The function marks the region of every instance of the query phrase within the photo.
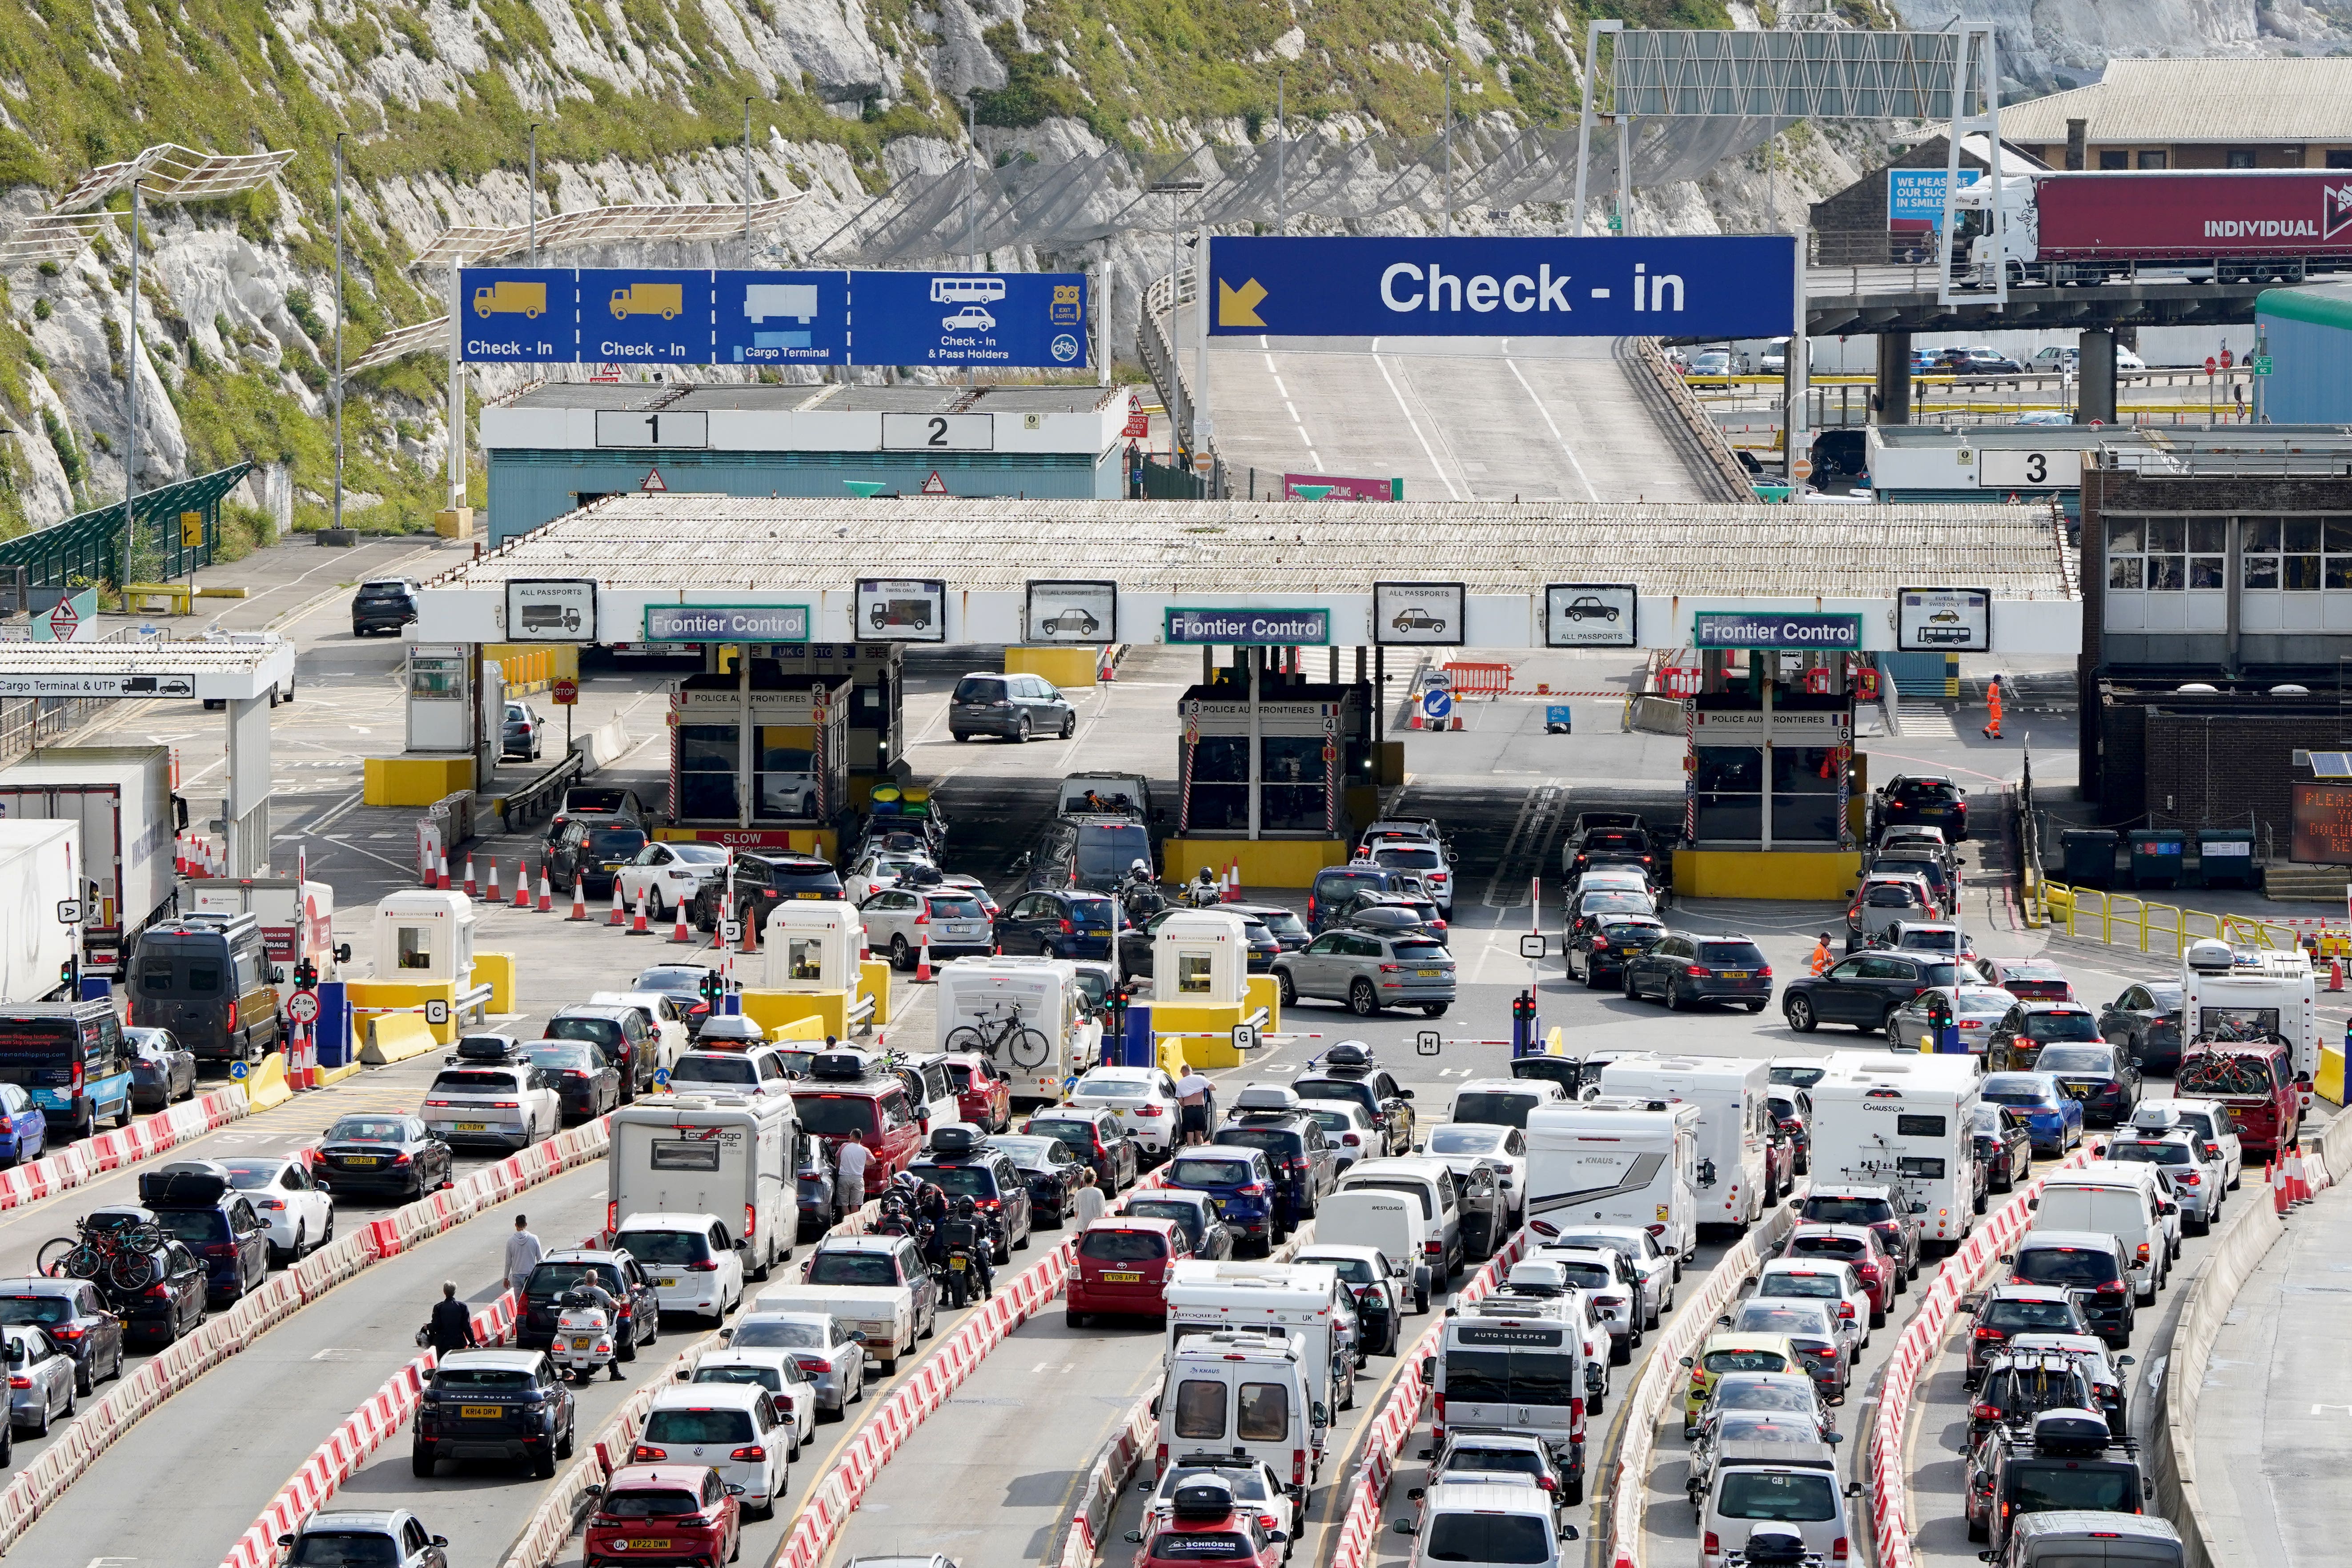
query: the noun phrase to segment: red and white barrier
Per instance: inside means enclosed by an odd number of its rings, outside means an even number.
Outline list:
[[[1117,1434],[1091,1468],[1081,1489],[1081,1500],[1071,1520],[1059,1561],[1060,1568],[1093,1568],[1102,1550],[1101,1531],[1108,1523],[1120,1492],[1145,1453],[1151,1449],[1158,1423],[1155,1408],[1165,1381],[1158,1378],[1129,1408]]]
[[[388,1440],[406,1426],[437,1357],[430,1349],[394,1373],[327,1438],[279,1491],[224,1559],[223,1568],[274,1568],[279,1558],[278,1536],[294,1531]],[[510,1290],[473,1317],[476,1338],[485,1344],[503,1343],[513,1334],[518,1300]]]
[[[1870,1449],[1873,1539],[1878,1568],[1909,1568],[1916,1562],[1912,1541],[1908,1479],[1904,1460],[1916,1413],[1914,1397],[1918,1383],[1934,1363],[1961,1295],[1977,1288],[2033,1221],[2030,1205],[2052,1173],[2085,1164],[2105,1148],[2087,1144],[2014,1194],[1997,1208],[1940,1268],[1897,1341],[1880,1389],[1879,1415]]]
[[[1420,1368],[1424,1358],[1435,1354],[1443,1337],[1444,1321],[1434,1321],[1402,1355],[1403,1372],[1367,1428],[1365,1456],[1360,1464],[1341,1523],[1331,1568],[1364,1568],[1376,1560],[1381,1510],[1402,1445],[1418,1423],[1429,1392]],[[1492,1291],[1527,1248],[1527,1231],[1516,1233],[1457,1295],[1462,1304],[1473,1303]]]
[[[127,1127],[74,1144],[52,1155],[0,1172],[0,1210],[20,1206],[88,1183],[100,1174],[155,1156],[249,1113],[243,1087],[231,1086],[131,1122]]]

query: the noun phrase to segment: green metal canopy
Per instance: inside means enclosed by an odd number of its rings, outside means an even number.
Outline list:
[[[210,563],[218,539],[219,502],[252,468],[247,461],[141,493],[131,498],[131,511],[142,541],[154,549],[152,571],[166,580]],[[73,578],[125,582],[130,571],[124,530],[125,508],[118,503],[75,515],[54,526],[0,542],[0,568],[25,567],[28,587],[63,587]],[[190,513],[201,531],[201,543],[182,542]]]

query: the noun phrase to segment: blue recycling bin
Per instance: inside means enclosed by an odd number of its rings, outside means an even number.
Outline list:
[[[1126,1031],[1122,1043],[1123,1052],[1120,1064],[1130,1067],[1148,1068],[1157,1065],[1156,1044],[1151,1025],[1151,1008],[1150,1005],[1130,1002],[1126,1011]]]
[[[323,1069],[349,1065],[352,1056],[352,1017],[345,982],[322,980],[317,990],[320,1010],[314,1027],[317,1054],[316,1065]]]

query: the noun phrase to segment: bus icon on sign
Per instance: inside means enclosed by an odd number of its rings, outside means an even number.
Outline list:
[[[1003,277],[983,276],[941,276],[932,279],[929,296],[934,302],[947,304],[986,303],[1005,298],[1006,285]]]

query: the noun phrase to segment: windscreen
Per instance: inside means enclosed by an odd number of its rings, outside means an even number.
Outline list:
[[[1792,1239],[1788,1247],[1789,1255],[1826,1257],[1843,1259],[1858,1259],[1865,1255],[1865,1245],[1858,1238],[1836,1236],[1801,1236]]]
[[[2114,1282],[2118,1277],[2116,1262],[2112,1255],[2085,1248],[2055,1247],[2029,1247],[2017,1254],[2012,1275],[2021,1281],[2054,1286],[2094,1286]]]
[[[755,1437],[751,1412],[740,1409],[657,1409],[649,1415],[644,1437],[648,1444],[712,1445],[749,1443]]]
[[[1751,1304],[1741,1309],[1732,1326],[1737,1332],[1783,1333],[1793,1336],[1827,1337],[1832,1331],[1818,1309],[1801,1310]]]
[[[1717,1408],[1769,1411],[1811,1412],[1819,1408],[1819,1397],[1810,1386],[1760,1379],[1734,1377],[1717,1384],[1713,1399]]]
[[[782,1393],[782,1378],[777,1368],[741,1364],[721,1366],[698,1366],[691,1382],[701,1384],[721,1384],[763,1387],[773,1393]]]
[[[397,1119],[353,1117],[339,1120],[329,1128],[321,1142],[383,1142],[395,1143],[403,1141],[407,1131],[405,1124]]]
[[[1789,1522],[1831,1521],[1838,1517],[1838,1501],[1834,1478],[1824,1472],[1737,1468],[1725,1473],[1714,1510],[1724,1518]]]
[[[526,1047],[524,1055],[533,1065],[555,1070],[593,1071],[600,1062],[589,1045],[572,1043],[542,1043]]]
[[[456,1070],[438,1073],[432,1085],[430,1092],[467,1095],[502,1094],[511,1095],[518,1092],[515,1075],[504,1072]]]
[[[1465,1471],[1493,1474],[1520,1474],[1540,1477],[1550,1472],[1542,1456],[1528,1449],[1513,1448],[1489,1448],[1464,1446],[1453,1448],[1441,1468],[1446,1471]]]
[[[818,1324],[785,1321],[765,1321],[753,1318],[744,1321],[730,1342],[733,1349],[777,1348],[785,1349],[824,1349],[824,1329]]]
[[[2084,1510],[2105,1512],[2133,1512],[2137,1503],[2137,1468],[2074,1464],[2063,1467],[2029,1462],[2014,1465],[2010,1468],[2009,1500],[2017,1513],[2065,1510]]]
[[[957,703],[972,704],[994,702],[1006,700],[1006,688],[1003,679],[991,677],[967,677],[959,680],[953,691],[951,700]]]
[[[758,1080],[757,1065],[749,1058],[710,1055],[689,1055],[678,1058],[671,1068],[672,1084],[706,1083],[724,1085],[755,1085]],[[812,1131],[826,1131],[815,1126],[803,1105],[801,1115],[802,1123]]]
[[[558,1016],[551,1020],[542,1037],[552,1039],[583,1041],[604,1047],[609,1051],[618,1051],[623,1044],[621,1026],[616,1021],[604,1018],[572,1016]]]
[[[1761,1277],[1758,1288],[1757,1295],[1784,1298],[1842,1300],[1843,1293],[1840,1282],[1834,1276],[1824,1274],[1801,1274],[1790,1272],[1773,1272]]]
[[[1431,1520],[1424,1536],[1424,1553],[1429,1561],[1488,1564],[1541,1564],[1551,1561],[1553,1533],[1549,1518],[1543,1515],[1479,1511],[1444,1511]]]
[[[534,1268],[526,1282],[525,1295],[534,1298],[557,1298],[583,1282],[592,1281],[611,1293],[619,1284],[610,1266],[572,1262],[542,1262]]]
[[[2142,1163],[2171,1166],[2186,1166],[2195,1162],[2193,1153],[2186,1145],[2176,1142],[2132,1143],[2119,1142],[2110,1144],[2105,1157],[2111,1161],[2127,1163]]]
[[[1567,1260],[1560,1263],[1565,1274],[1565,1282],[1571,1287],[1593,1290],[1613,1289],[1617,1283],[1608,1268],[1596,1263],[1575,1260]]]
[[[1826,1075],[1827,1069],[1823,1067],[1784,1065],[1776,1065],[1769,1068],[1769,1079],[1771,1083],[1803,1089],[1814,1088]]]
[[[585,852],[592,857],[610,859],[633,857],[644,848],[648,840],[642,829],[633,827],[612,826],[590,828],[586,838]]]
[[[1180,1184],[1198,1187],[1238,1185],[1250,1180],[1252,1168],[1248,1163],[1237,1160],[1200,1157],[1180,1157],[1169,1166],[1169,1180]]]
[[[929,914],[933,921],[954,920],[978,920],[985,918],[985,911],[976,899],[967,895],[932,895],[927,900]]]
[[[1080,876],[1111,876],[1122,873],[1134,860],[1150,858],[1150,832],[1141,825],[1096,825],[1080,827],[1076,853],[1076,869]]]
[[[1202,1224],[1201,1211],[1193,1205],[1165,1201],[1130,1200],[1126,1211],[1136,1218],[1161,1218],[1175,1222],[1190,1237],[1195,1237]]]
[[[1534,1093],[1500,1090],[1469,1090],[1456,1097],[1453,1115],[1455,1121],[1476,1123],[1524,1130],[1528,1113],[1543,1100]],[[1442,1148],[1433,1139],[1432,1149],[1440,1152],[1484,1152],[1492,1147],[1492,1140],[1478,1147]],[[1462,1133],[1451,1134],[1459,1139]]]
[[[236,1163],[222,1162],[228,1172],[232,1187],[240,1190],[256,1190],[273,1185],[278,1172],[277,1162],[246,1162]]]
[[[2030,1331],[2076,1332],[2077,1321],[2069,1302],[1998,1298],[1987,1304],[1979,1318],[1981,1327]]]
[[[1802,1213],[1802,1219],[1808,1223],[1840,1225],[1870,1226],[1891,1220],[1895,1217],[1890,1201],[1883,1197],[1820,1195],[1807,1197]]]
[[[626,1230],[618,1235],[617,1246],[645,1265],[672,1267],[709,1261],[712,1249],[709,1237],[700,1232],[681,1230]]]
[[[794,1096],[794,1106],[803,1129],[812,1134],[831,1137],[866,1138],[878,1134],[878,1100],[866,1097],[819,1093]]]
[[[511,1368],[456,1366],[440,1368],[434,1373],[434,1386],[438,1389],[466,1389],[520,1392],[536,1386],[535,1378],[528,1370]]]
[[[1555,1351],[1454,1347],[1445,1352],[1443,1376],[1447,1399],[1464,1403],[1538,1405],[1563,1407],[1583,1394],[1573,1355]]]
[[[658,1519],[682,1517],[698,1513],[701,1507],[695,1494],[682,1490],[633,1489],[609,1493],[599,1506],[600,1513],[614,1519]]]
[[[1704,965],[1718,968],[1745,969],[1759,969],[1765,966],[1766,962],[1759,949],[1749,942],[1702,942],[1699,947],[1699,962]]]
[[[1998,1104],[2030,1109],[2047,1108],[2055,1102],[2054,1091],[2048,1085],[2030,1079],[1997,1075],[1986,1079],[1982,1092],[1983,1100]]]
[[[1523,1126],[1526,1110],[1538,1102],[1533,1096],[1471,1095],[1457,1102],[1455,1109],[1457,1119],[1476,1123],[1487,1118],[1466,1113],[1480,1100],[1507,1105],[1515,1101],[1522,1108],[1517,1121],[1492,1126],[1440,1127],[1432,1131],[1425,1145],[1430,1152],[1441,1154],[1482,1154],[1495,1152],[1502,1142],[1503,1126]]]
[[[938,1187],[950,1197],[969,1197],[976,1199],[992,1199],[999,1196],[992,1173],[982,1164],[944,1166],[923,1165],[916,1167],[919,1175]]]
[[[2095,1018],[2087,1012],[2028,1012],[2023,1020],[2023,1034],[2026,1038],[2037,1042],[2088,1042],[2103,1040]]]
[[[1080,1257],[1105,1263],[1128,1263],[1160,1260],[1167,1256],[1166,1238],[1156,1232],[1146,1230],[1095,1229],[1087,1232],[1081,1240],[1077,1250]]]
[[[813,1285],[892,1287],[899,1284],[897,1268],[889,1257],[875,1254],[820,1251],[810,1266],[806,1282]]]
[[[305,1533],[298,1542],[288,1561],[291,1568],[397,1568],[402,1559],[391,1536],[373,1533]]]
[[[23,1324],[50,1325],[68,1321],[74,1314],[73,1304],[59,1296],[13,1296],[0,1298],[0,1324],[11,1325]]]
[[[1409,1180],[1384,1180],[1373,1177],[1349,1180],[1343,1184],[1342,1191],[1390,1191],[1410,1195],[1418,1203],[1424,1222],[1433,1216],[1429,1189],[1423,1184]]]
[[[194,1247],[226,1242],[231,1238],[227,1217],[216,1210],[167,1210],[156,1213],[155,1223],[168,1234]]]
[[[1701,1365],[1710,1373],[1731,1372],[1781,1372],[1792,1370],[1784,1356],[1777,1351],[1759,1349],[1731,1349],[1706,1352],[1701,1359]]]

